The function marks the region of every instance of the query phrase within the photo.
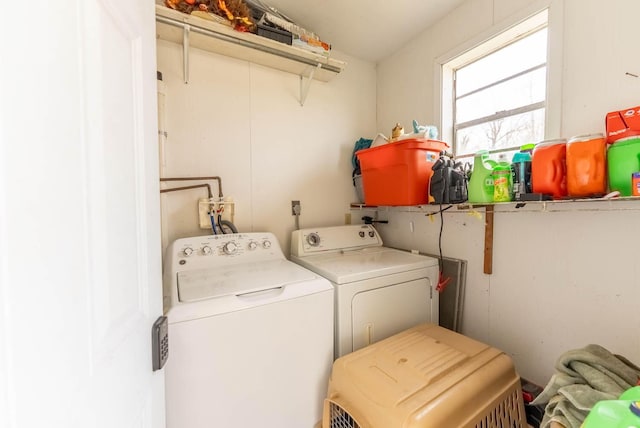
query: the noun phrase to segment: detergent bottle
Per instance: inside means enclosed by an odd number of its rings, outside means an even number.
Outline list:
[[[474,157],[474,164],[470,180],[468,186],[468,201],[471,203],[489,203],[493,202],[494,194],[494,185],[493,170],[496,165],[495,161],[489,159],[489,154],[485,149],[476,153]]]
[[[530,150],[527,150],[524,145],[519,152],[515,153],[512,159],[511,169],[512,171],[512,201],[522,200],[523,194],[532,193],[531,175],[532,165],[532,160]]]
[[[557,139],[553,140],[545,140],[535,145],[532,155],[532,174],[531,176],[533,193],[538,193],[550,195],[555,199],[561,199],[567,196],[566,175],[566,139]]]
[[[511,167],[511,163],[507,161],[505,156],[501,155],[498,163],[494,166],[492,174],[494,185],[494,191],[493,202],[507,202],[511,201],[512,178]]]

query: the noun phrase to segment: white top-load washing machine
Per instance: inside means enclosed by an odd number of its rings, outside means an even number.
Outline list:
[[[438,324],[438,293],[435,289],[438,283],[439,272],[437,259],[383,246],[382,240],[373,225],[347,225],[343,226],[296,230],[292,233],[291,260],[329,279],[335,288],[335,358],[339,357],[421,323],[428,322]]]
[[[327,280],[285,258],[275,236],[269,233],[243,233],[177,239],[166,250],[164,282],[168,325],[169,356],[165,367],[167,428],[256,427],[283,427],[312,428],[322,417],[322,408],[333,358],[333,288]]]

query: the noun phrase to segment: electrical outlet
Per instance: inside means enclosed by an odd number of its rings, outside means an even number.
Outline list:
[[[291,201],[291,205],[292,215],[297,215],[301,214],[301,206],[300,201]]]
[[[345,225],[350,225],[351,223],[351,213],[345,213]]]

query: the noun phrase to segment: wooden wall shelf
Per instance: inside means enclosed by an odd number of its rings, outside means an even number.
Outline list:
[[[189,79],[189,68],[188,51],[190,46],[211,52],[251,62],[298,75],[301,80],[301,93],[300,100],[303,105],[311,80],[328,82],[346,67],[346,63],[328,56],[319,54],[250,33],[237,32],[230,26],[222,23],[192,15],[182,13],[156,3],[156,32],[157,38],[183,45],[183,68],[185,84]]]
[[[509,212],[526,211],[520,209],[528,205],[535,207],[539,207],[541,211],[591,211],[602,209],[613,208],[617,203],[626,202],[640,201],[640,197],[630,197],[600,198],[539,201],[488,203],[478,204],[471,203],[455,204],[443,204],[443,208],[452,205],[456,209],[446,212],[465,211],[472,211],[478,209],[485,209],[485,224],[483,266],[483,273],[492,275],[493,259],[493,247],[494,213],[499,212]],[[360,203],[351,203],[349,207],[353,210],[390,210],[404,212],[413,212],[428,215],[439,212],[440,205],[431,204],[414,206],[372,206]],[[575,208],[569,203],[578,203],[581,207]],[[624,209],[620,203],[617,209]],[[610,203],[604,208],[603,203]]]

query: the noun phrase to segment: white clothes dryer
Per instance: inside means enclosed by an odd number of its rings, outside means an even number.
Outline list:
[[[343,226],[296,230],[292,233],[291,250],[291,260],[330,280],[335,289],[335,332],[334,337],[335,359],[423,322],[438,323],[438,293],[436,289],[439,273],[437,259],[383,246],[382,240],[373,225],[349,225]]]
[[[322,419],[322,408],[333,358],[333,288],[327,280],[285,258],[275,236],[269,233],[242,233],[177,239],[166,250],[164,280],[169,349],[165,370],[166,392],[166,428],[255,427],[289,427],[312,428]]]

